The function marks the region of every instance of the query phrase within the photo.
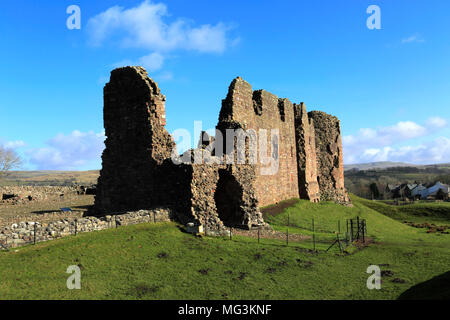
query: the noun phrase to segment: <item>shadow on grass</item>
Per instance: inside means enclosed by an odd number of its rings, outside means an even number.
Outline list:
[[[450,299],[450,271],[447,272],[424,282],[418,284],[410,288],[402,293],[398,298],[398,300],[444,300]]]
[[[284,200],[268,206],[259,209],[263,215],[263,219],[264,218],[271,216],[275,216],[280,214],[286,209],[293,206],[298,203],[299,199],[295,198],[291,198],[293,199]]]

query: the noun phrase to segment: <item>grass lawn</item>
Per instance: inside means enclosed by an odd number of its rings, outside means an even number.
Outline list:
[[[373,201],[359,198],[358,201],[366,206],[397,220],[402,221],[408,221],[418,223],[422,223],[426,222],[430,223],[449,225],[450,223],[450,202],[440,202],[434,203],[420,202],[397,206],[387,204],[382,201]]]
[[[206,237],[198,238],[180,231],[175,223],[155,224],[144,224],[88,233],[0,253],[0,299],[395,299],[399,297],[426,298],[421,296],[450,298],[447,273],[450,269],[450,234],[427,234],[424,229],[410,227],[366,206],[365,201],[353,196],[354,207],[350,208],[328,203],[313,204],[306,201],[298,201],[291,207],[285,208],[280,214],[266,218],[276,229],[285,230],[288,214],[290,221],[289,233],[312,234],[309,229],[313,216],[319,241],[317,254],[305,249],[312,248],[311,240],[285,245],[284,241],[264,239],[259,245],[255,239],[238,237],[232,239]],[[337,222],[358,216],[367,219],[368,233],[376,242],[361,250],[353,248],[350,255],[341,254],[335,247],[327,253],[323,251],[335,236]],[[382,290],[367,290],[366,283],[368,276],[365,269],[372,264],[379,264],[382,270],[393,271],[393,276],[383,276]],[[68,290],[66,285],[68,265],[79,265],[81,269],[81,290]],[[404,283],[391,282],[396,278],[402,279]]]

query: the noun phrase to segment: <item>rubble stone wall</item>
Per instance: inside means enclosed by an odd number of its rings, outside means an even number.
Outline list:
[[[19,203],[23,203],[31,201],[38,201],[57,200],[62,197],[66,198],[68,197],[72,197],[77,195],[77,187],[55,186],[2,186],[0,189],[0,203],[15,204]],[[8,195],[15,196],[6,200],[2,200],[4,195]]]
[[[108,215],[100,218],[94,217],[88,217],[78,218],[72,217],[46,223],[37,221],[24,221],[12,224],[0,228],[0,243],[6,248],[12,248],[34,243],[56,239],[85,232],[89,232],[113,228],[120,226],[144,223],[166,222],[171,220],[173,214],[171,208],[156,208],[149,210],[142,210],[135,212],[129,212],[118,215]]]
[[[318,181],[322,200],[332,200],[344,204],[349,204],[350,200],[344,185],[343,150],[341,134],[340,122],[338,118],[320,111],[312,111],[307,114],[314,124],[318,173]]]
[[[0,216],[0,228],[17,223],[23,221],[32,221],[42,223],[48,223],[65,219],[72,219],[84,217],[83,216],[84,211],[79,211],[75,210],[68,212],[63,212],[59,211],[42,213],[43,214],[37,214],[31,213],[27,215],[22,215],[3,217]]]

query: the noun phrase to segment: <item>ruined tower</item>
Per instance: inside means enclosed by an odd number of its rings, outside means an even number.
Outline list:
[[[249,83],[238,77],[232,81],[221,109],[215,138],[203,133],[197,149],[186,151],[184,155],[177,155],[174,141],[165,128],[165,98],[156,84],[142,67],[125,67],[112,70],[110,80],[104,87],[104,122],[106,138],[94,207],[90,214],[101,215],[161,207],[170,208],[174,218],[183,223],[191,222],[203,226],[210,232],[222,233],[229,226],[248,228],[266,226],[258,208],[289,198],[301,198],[316,202],[322,199],[348,203],[349,199],[344,187],[342,146],[339,119],[321,112],[307,112],[303,103],[297,105],[263,90],[253,91]],[[232,132],[231,138],[226,134]]]

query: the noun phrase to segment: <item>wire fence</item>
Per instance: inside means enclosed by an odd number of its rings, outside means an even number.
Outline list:
[[[262,227],[258,227],[251,230],[245,230],[228,227],[228,234],[225,238],[235,241],[245,241],[249,238],[256,239],[258,244],[267,245],[291,246],[302,247],[309,250],[316,251],[320,250],[328,252],[332,249],[344,252],[347,247],[355,243],[364,244],[368,241],[367,232],[367,221],[358,217],[341,221],[337,221],[336,232],[323,232],[328,228],[318,225],[317,221],[312,218],[310,226],[300,226],[297,224],[291,227],[288,215],[286,226],[282,227],[278,225],[274,227],[274,230],[269,230]],[[205,236],[217,235],[215,231],[204,229]],[[304,230],[304,233],[299,233],[297,229]]]

